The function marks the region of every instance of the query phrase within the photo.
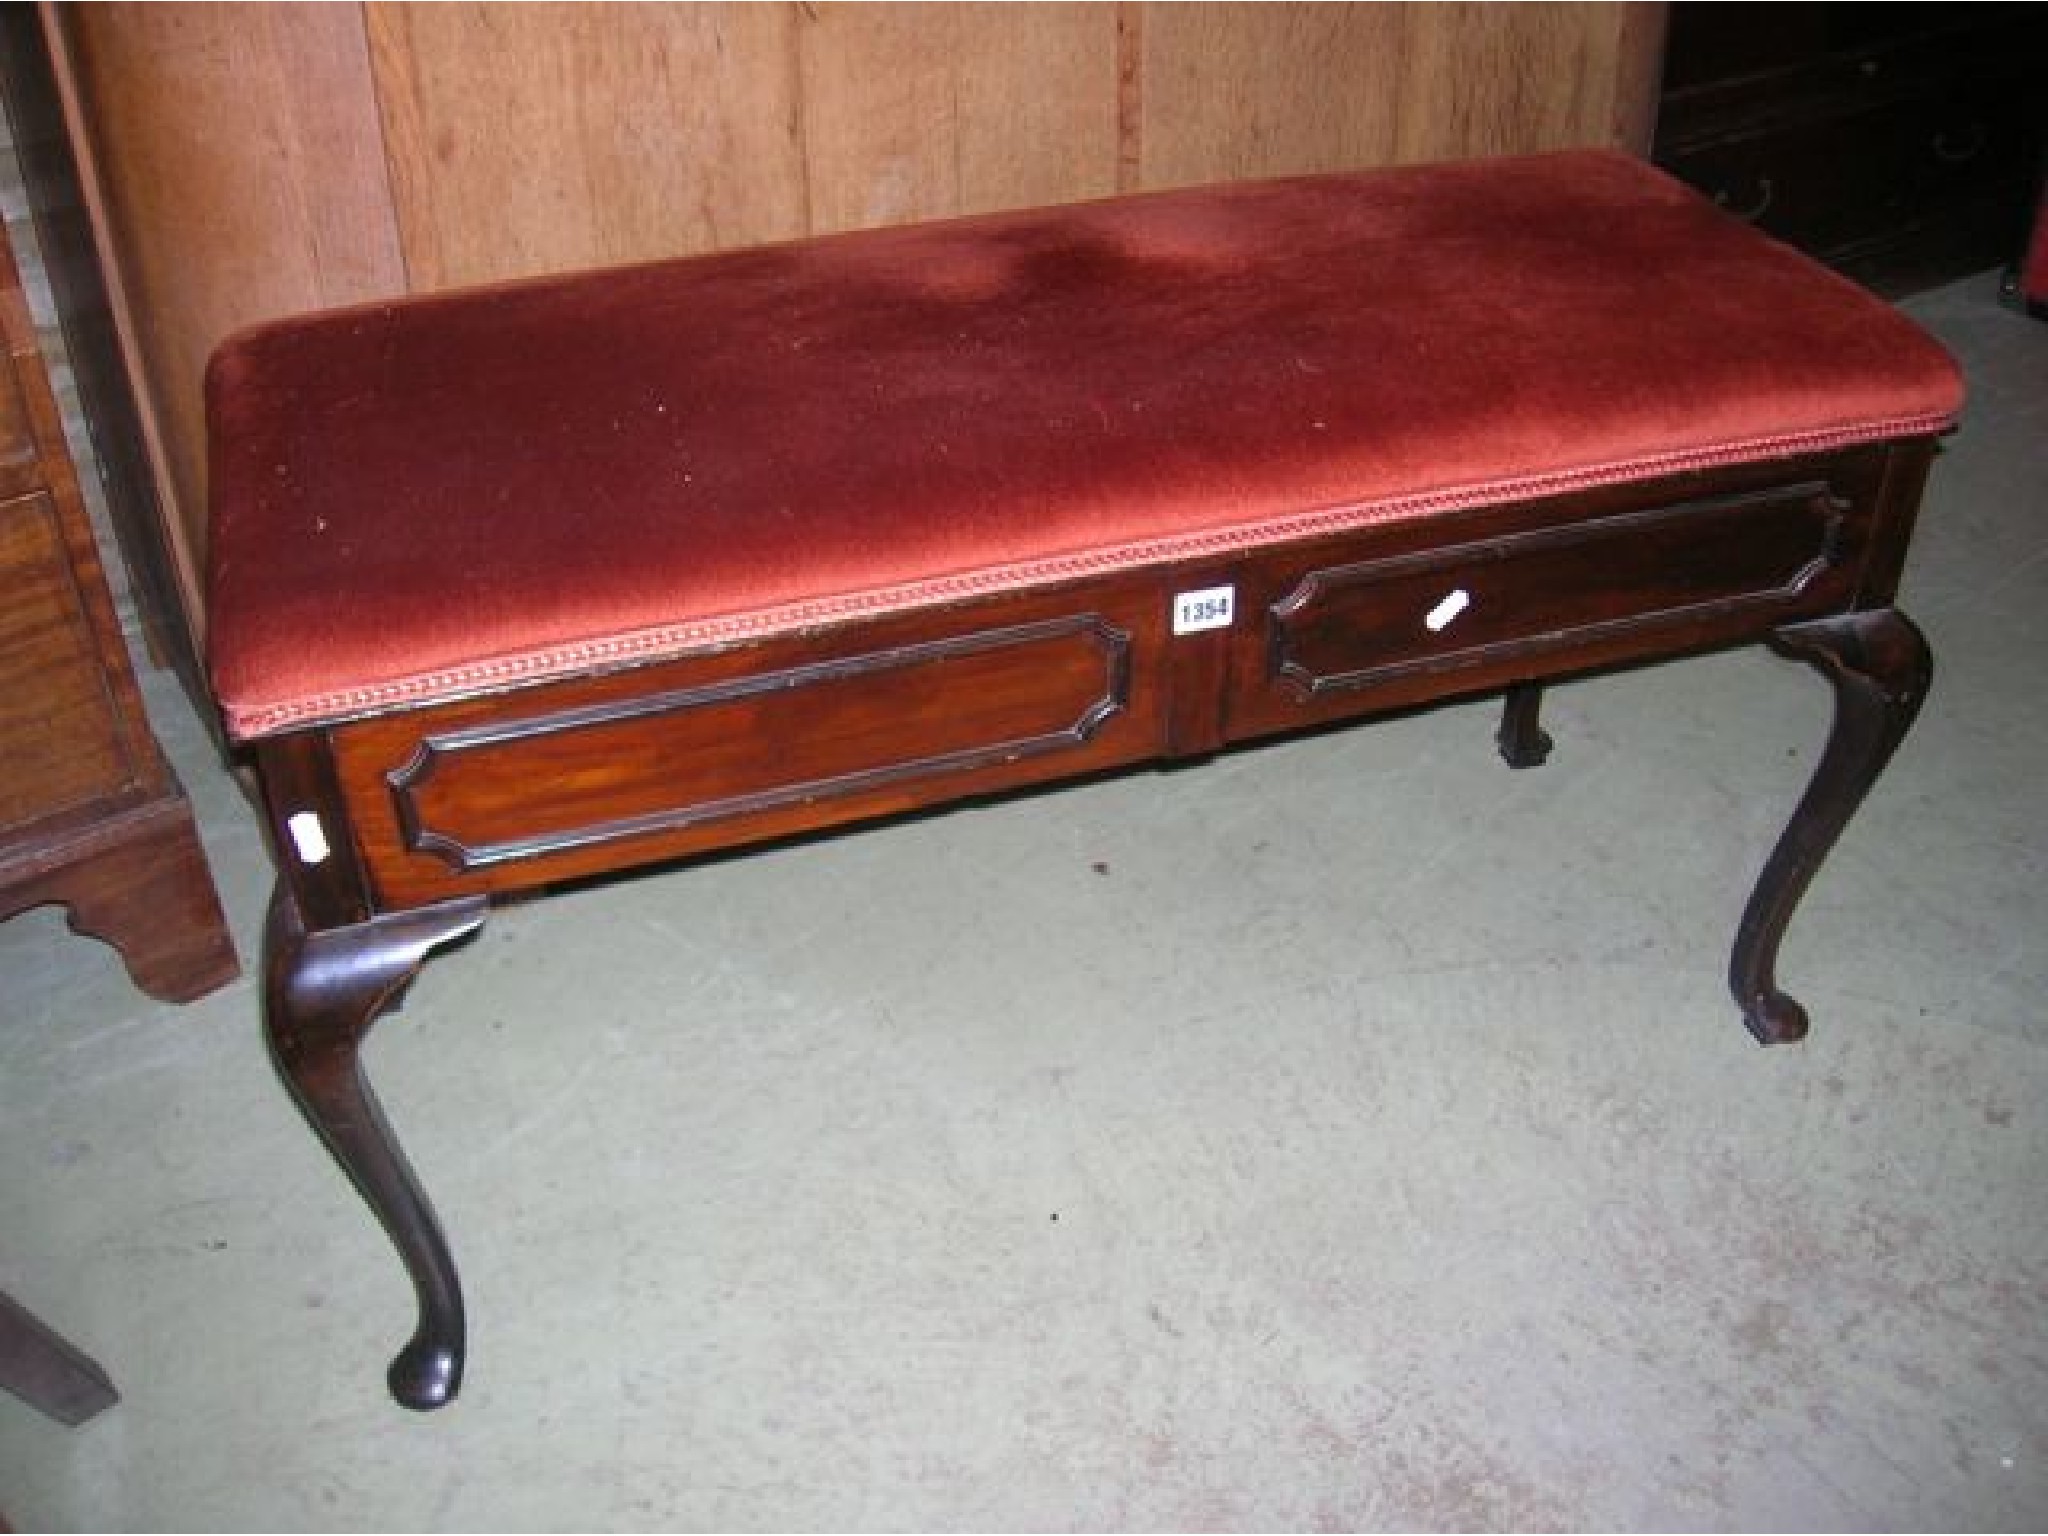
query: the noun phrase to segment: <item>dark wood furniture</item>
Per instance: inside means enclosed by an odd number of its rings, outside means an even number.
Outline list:
[[[195,638],[195,615],[186,611],[176,569],[177,538],[158,493],[117,313],[120,305],[97,236],[101,220],[83,177],[37,6],[0,6],[0,94],[32,226],[40,275],[47,284],[81,418],[88,434],[111,541],[106,555],[124,571],[144,657],[151,666],[174,668],[200,718],[211,718]]]
[[[2048,145],[2048,6],[1971,3],[1699,3],[1683,0],[1671,7],[1654,155],[1657,163],[1771,234],[1893,297],[2006,264],[2019,248]]]
[[[72,929],[112,944],[140,989],[164,1001],[189,1001],[237,975],[238,963],[187,801],[149,726],[114,612],[10,248],[0,243],[0,322],[5,326],[8,372],[0,380],[0,766],[0,919],[45,903],[64,906]]]
[[[188,1001],[233,979],[239,967],[188,803],[149,726],[115,616],[10,245],[0,231],[0,327],[4,327],[7,366],[0,376],[0,919],[46,903],[64,906],[72,929],[112,944],[138,987],[163,1001]],[[101,1367],[0,1293],[0,1385],[64,1423],[78,1424],[117,1400]]]
[[[4,1294],[0,1292],[0,1386],[58,1422],[75,1427],[115,1404],[120,1399],[114,1385],[99,1364]]]
[[[417,1288],[419,1326],[388,1375],[401,1403],[433,1408],[456,1393],[463,1364],[464,1312],[450,1252],[359,1067],[359,1040],[432,954],[477,930],[495,897],[890,814],[1171,758],[1474,692],[1508,691],[1500,748],[1512,765],[1541,761],[1540,688],[1547,678],[1763,640],[1830,679],[1837,711],[1822,761],[1754,891],[1733,948],[1731,991],[1758,1041],[1799,1039],[1808,1018],[1774,979],[1778,942],[1808,880],[1916,716],[1932,667],[1922,636],[1892,603],[1926,471],[1961,399],[1952,363],[1895,312],[1624,155],[1569,154],[1177,193],[800,244],[344,311],[268,326],[230,341],[214,361],[213,676],[227,722],[259,772],[280,875],[266,939],[266,1026],[285,1083],[388,1230]]]

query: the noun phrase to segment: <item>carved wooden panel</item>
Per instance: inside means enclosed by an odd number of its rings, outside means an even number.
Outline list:
[[[1584,524],[1521,533],[1482,543],[1310,571],[1268,614],[1272,678],[1304,699],[1333,690],[1363,688],[1421,671],[1442,671],[1569,646],[1620,629],[1642,630],[1737,612],[1794,610],[1835,561],[1844,504],[1820,484],[1809,482],[1777,490],[1619,515]]]
[[[1127,762],[1158,750],[1158,690],[1141,682],[1136,651],[1158,624],[1150,603],[1103,611],[999,600],[958,616],[900,617],[820,640],[787,640],[340,729],[335,735],[340,775],[373,880],[386,902],[527,884],[617,862],[637,849],[693,851]]]
[[[1603,665],[1653,646],[1674,653],[1843,606],[1865,589],[1878,520],[1887,504],[1882,456],[1854,452],[1792,464],[1677,476],[1661,484],[1616,487],[1466,514],[1457,524],[1428,518],[1425,535],[1398,522],[1299,551],[1276,550],[1250,563],[1240,601],[1260,615],[1234,636],[1227,729],[1236,738],[1390,708],[1441,695],[1446,677],[1475,693],[1537,675]],[[1709,483],[1726,486],[1726,495],[1703,494]]]
[[[1074,777],[1503,684],[1759,637],[1780,624],[1886,598],[1892,552],[1927,452],[1878,447],[1791,461],[1713,469],[1361,529],[1227,557],[1141,567],[1053,587],[917,609],[367,718],[263,744],[280,849],[300,856],[294,884],[334,911],[352,910],[357,889],[382,911],[478,893],[509,892]],[[1185,598],[1222,592],[1215,624],[1182,622]],[[302,842],[290,824],[303,813],[314,820]]]

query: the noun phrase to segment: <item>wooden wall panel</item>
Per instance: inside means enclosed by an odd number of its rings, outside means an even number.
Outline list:
[[[1630,0],[1620,5],[1616,32],[1614,72],[1604,89],[1609,99],[1606,142],[1649,156],[1654,140],[1661,91],[1669,14],[1667,5],[1649,0]]]
[[[1138,139],[1139,184],[1154,187],[1340,169],[1392,160],[1404,98],[1403,48],[1410,29],[1429,26],[1435,6],[1204,4],[1173,3],[1137,7],[1141,35],[1136,124],[1127,129]]]
[[[65,9],[51,33],[61,82],[72,95],[82,173],[102,224],[102,245],[115,279],[116,322],[133,354],[144,432],[172,524],[186,539],[173,560],[195,621],[204,621],[196,573],[204,543],[202,373],[213,346],[227,333],[255,319],[401,292],[403,279],[360,14],[353,5],[241,6],[109,4]]]
[[[1612,132],[1619,49],[1630,7],[1557,4],[1442,3],[1430,6],[1429,25],[1409,29],[1400,74],[1412,87],[1404,96],[1393,158],[1410,162],[1608,141]]]
[[[1093,4],[982,4],[919,6],[835,4],[803,7],[798,28],[809,224],[816,231],[875,226],[953,214],[1103,197],[1117,190],[1117,8]]]
[[[48,24],[88,173],[160,484],[189,581],[204,544],[201,371],[212,346],[231,329],[279,314],[454,284],[732,246],[824,230],[1104,195],[1114,190],[1586,143],[1648,147],[1662,35],[1662,5],[1147,4],[846,6],[807,2],[781,5],[193,4],[50,6]]]
[[[799,11],[783,6],[484,4],[368,5],[368,28],[399,224],[413,291],[506,277],[702,251],[795,236],[808,227],[792,34]]]
[[[1286,6],[1172,3],[1142,6],[1142,184],[1152,186],[1601,143],[1647,143],[1662,7],[1640,5],[1480,4]]]

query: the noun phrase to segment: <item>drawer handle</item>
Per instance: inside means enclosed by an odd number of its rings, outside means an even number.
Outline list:
[[[1932,148],[1936,157],[1945,163],[1960,164],[1975,158],[1984,148],[1989,135],[1986,125],[1981,121],[1974,121],[1953,135],[1946,127],[1937,131],[1933,137]]]
[[[1458,587],[1445,596],[1429,611],[1424,620],[1426,628],[1433,633],[1440,633],[1471,605],[1470,592]]]
[[[1774,198],[1774,184],[1772,178],[1759,176],[1755,182],[1758,195],[1753,205],[1746,208],[1730,208],[1730,196],[1726,189],[1717,190],[1714,195],[1714,201],[1740,219],[1749,222],[1757,221],[1770,207]]]

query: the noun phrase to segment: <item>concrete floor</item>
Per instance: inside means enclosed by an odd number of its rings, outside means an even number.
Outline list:
[[[418,1418],[384,1398],[382,1364],[410,1326],[410,1295],[382,1237],[296,1116],[264,1058],[251,979],[182,1010],[148,1004],[105,951],[44,910],[0,926],[0,1284],[103,1362],[125,1401],[74,1431],[0,1398],[0,1508],[17,1526],[71,1528],[2032,1528],[2048,1521],[2048,895],[2043,878],[2048,649],[2048,328],[1998,308],[1987,276],[1910,303],[1966,360],[1975,398],[1937,474],[1902,597],[1935,644],[1938,683],[1920,725],[1809,897],[1782,969],[1817,1021],[1803,1047],[1753,1047],[1722,989],[1737,911],[1819,748],[1828,705],[1816,675],[1752,650],[1556,690],[1550,766],[1511,774],[1492,755],[1493,704],[1476,704],[507,908],[472,947],[436,963],[371,1041],[368,1064],[457,1247],[472,1307],[471,1379],[454,1408]],[[253,964],[269,869],[251,816],[173,687],[154,677],[151,702],[192,796],[244,957]]]

